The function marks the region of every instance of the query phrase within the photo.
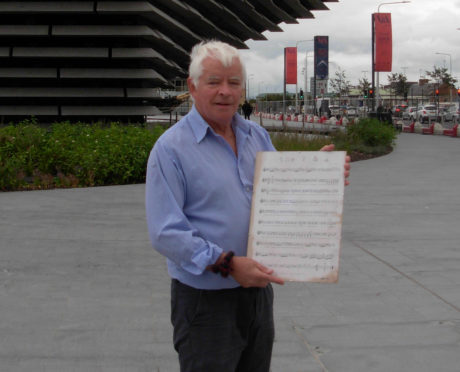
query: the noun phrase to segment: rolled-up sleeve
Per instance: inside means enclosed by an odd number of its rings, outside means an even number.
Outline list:
[[[198,230],[193,227],[183,211],[187,184],[180,164],[159,140],[152,150],[147,164],[146,185],[146,208],[147,222],[150,239],[154,248],[184,270],[194,275],[201,275],[207,266],[216,262],[223,251],[219,246],[202,238]]]

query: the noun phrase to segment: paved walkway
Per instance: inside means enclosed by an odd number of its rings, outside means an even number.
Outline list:
[[[460,139],[441,136],[426,136],[402,133],[394,152],[384,157],[353,163],[351,183],[346,192],[339,284],[290,283],[275,289],[276,337],[272,366],[273,372],[458,372],[460,367],[460,250],[459,231]],[[169,318],[169,284],[164,260],[150,248],[144,218],[144,185],[24,192],[0,193],[0,372],[177,372],[177,358],[172,346]]]

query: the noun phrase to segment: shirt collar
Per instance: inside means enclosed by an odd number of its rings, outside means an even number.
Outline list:
[[[197,110],[194,104],[189,114],[189,119],[188,121],[197,143],[200,143],[205,137],[208,131],[208,130],[212,130],[208,124],[203,118]],[[251,135],[251,127],[240,115],[236,113],[232,119],[232,126],[235,131],[239,130],[243,131],[247,135]]]

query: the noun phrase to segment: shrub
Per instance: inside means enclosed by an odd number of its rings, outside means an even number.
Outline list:
[[[388,124],[372,118],[363,119],[352,125],[347,128],[346,136],[349,143],[355,145],[361,145],[369,147],[382,146],[386,147],[393,146],[397,135],[396,130]]]
[[[382,154],[387,152],[394,144],[397,134],[396,130],[391,126],[385,123],[382,123],[376,119],[363,119],[358,122],[348,126],[346,132],[338,131],[331,133],[329,137],[320,136],[316,136],[308,134],[280,133],[272,134],[272,141],[276,149],[280,151],[317,151],[323,146],[334,142],[336,150],[346,151],[349,153],[358,152],[368,154]]]
[[[150,150],[158,137],[163,133],[164,129],[158,126],[151,130],[132,125],[126,126],[115,123],[105,126],[98,124],[89,125],[81,123],[73,124],[68,122],[56,123],[47,129],[41,128],[33,121],[25,121],[15,126],[11,125],[0,129],[0,190],[6,190],[104,185],[145,182],[145,171],[147,160]]]

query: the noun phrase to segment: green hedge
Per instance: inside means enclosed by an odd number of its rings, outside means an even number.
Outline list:
[[[54,124],[48,128],[39,127],[34,120],[29,120],[16,125],[10,125],[0,129],[0,190],[12,190],[105,185],[136,183],[144,182],[146,164],[150,150],[158,137],[163,133],[164,129],[158,126],[151,130],[137,126],[125,126],[115,123],[109,125],[95,124],[90,125],[81,123],[71,124],[67,122]]]
[[[396,138],[397,134],[396,130],[388,124],[375,119],[362,119],[355,124],[350,126],[347,130],[347,136],[350,143],[359,145],[370,146],[392,146]]]
[[[56,123],[49,127],[41,127],[33,120],[27,120],[17,125],[10,125],[0,128],[0,190],[6,191],[13,190],[44,189],[58,187],[77,187],[139,183],[144,182],[147,159],[152,146],[164,130],[161,126],[156,126],[152,129],[131,125],[127,126],[114,123],[108,125],[96,124],[84,124]],[[279,151],[300,151],[319,150],[323,145],[334,142],[337,150],[366,153],[385,153],[394,143],[396,132],[393,127],[382,123],[375,119],[366,119],[347,127],[347,132],[335,131],[329,138],[306,135],[280,133],[272,135],[273,144]]]
[[[320,136],[314,136],[310,134],[278,133],[271,136],[275,148],[280,151],[313,151],[318,150],[323,146],[332,142],[336,145],[336,150],[348,151],[350,153],[355,152],[371,154],[379,154],[387,153],[389,148],[393,147],[397,136],[397,132],[392,126],[387,123],[383,123],[376,119],[362,119],[355,123],[351,124],[347,126],[347,130],[342,132],[338,130],[330,133],[328,137]]]

